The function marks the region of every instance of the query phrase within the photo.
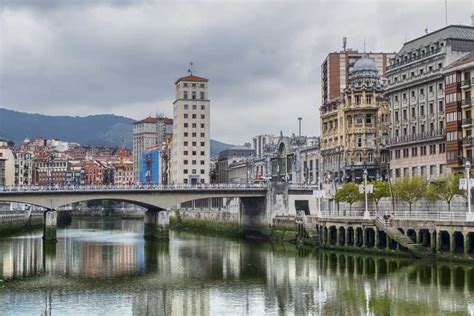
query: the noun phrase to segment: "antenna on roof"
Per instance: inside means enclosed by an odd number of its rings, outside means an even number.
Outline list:
[[[447,27],[448,25],[448,2],[449,1],[445,0],[445,21]]]
[[[192,62],[189,63],[188,73],[192,75],[194,71],[194,63]]]

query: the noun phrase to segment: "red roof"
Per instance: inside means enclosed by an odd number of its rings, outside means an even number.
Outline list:
[[[153,117],[148,117],[144,119],[136,122],[133,124],[144,123],[157,123],[158,121],[158,119]]]
[[[186,81],[203,82],[207,82],[208,80],[209,79],[193,75],[192,73],[191,75],[190,75],[183,77],[180,78],[176,80],[175,84],[176,84],[181,81]]]
[[[173,123],[173,119],[168,118],[164,118],[164,122],[165,124],[169,124],[172,125]]]

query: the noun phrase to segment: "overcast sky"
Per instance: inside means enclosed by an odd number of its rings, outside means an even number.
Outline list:
[[[296,1],[160,1],[120,0],[116,1],[86,0],[0,0],[0,107],[21,111],[57,115],[84,115],[110,113],[138,119],[159,113],[171,116],[174,97],[174,80],[185,75],[190,61],[195,63],[195,74],[209,78],[209,93],[211,100],[211,135],[214,139],[236,144],[249,141],[253,135],[265,133],[297,133],[297,116],[303,116],[303,134],[319,135],[320,65],[329,52],[341,50],[343,36],[348,37],[348,47],[362,50],[365,37],[367,50],[392,52],[398,51],[406,39],[410,40],[424,33],[424,29],[435,30],[445,25],[445,1]],[[458,1],[448,0],[448,20],[450,24],[470,24],[473,0]]]

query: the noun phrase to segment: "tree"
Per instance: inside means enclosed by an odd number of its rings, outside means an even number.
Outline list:
[[[450,173],[442,177],[433,181],[429,184],[427,188],[427,192],[426,197],[434,201],[441,200],[446,202],[448,206],[448,210],[450,213],[451,209],[450,204],[455,195],[465,196],[466,191],[459,188],[459,181],[462,175],[457,175]]]
[[[335,199],[337,203],[344,202],[348,203],[350,207],[350,212],[352,209],[352,204],[363,199],[363,194],[359,192],[359,187],[354,183],[346,183],[340,187],[336,192],[335,197]]]
[[[427,185],[426,181],[422,178],[418,176],[415,176],[411,178],[407,177],[403,177],[399,182],[394,183],[393,188],[394,194],[401,200],[409,204],[409,213],[411,216],[412,205],[425,196],[426,191],[427,189]]]
[[[8,140],[7,142],[7,146],[11,148],[13,148],[15,146],[15,142],[11,140]]]
[[[389,197],[390,197],[390,191],[388,182],[382,181],[372,181],[369,183],[373,185],[373,192],[368,194],[369,198],[373,200],[375,203],[377,213],[378,211],[378,206],[379,202],[382,198]]]

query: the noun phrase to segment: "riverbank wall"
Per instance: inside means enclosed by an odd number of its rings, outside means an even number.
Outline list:
[[[42,227],[43,223],[43,214],[33,214],[30,218],[26,218],[24,214],[4,214],[0,216],[0,237],[12,235],[18,233],[24,232],[33,229]]]
[[[203,210],[199,211],[195,210],[192,211],[188,210],[172,210],[170,213],[170,228],[174,229],[207,232],[215,234],[219,234],[237,237],[244,237],[240,229],[240,217],[239,213],[231,212],[219,211]]]

